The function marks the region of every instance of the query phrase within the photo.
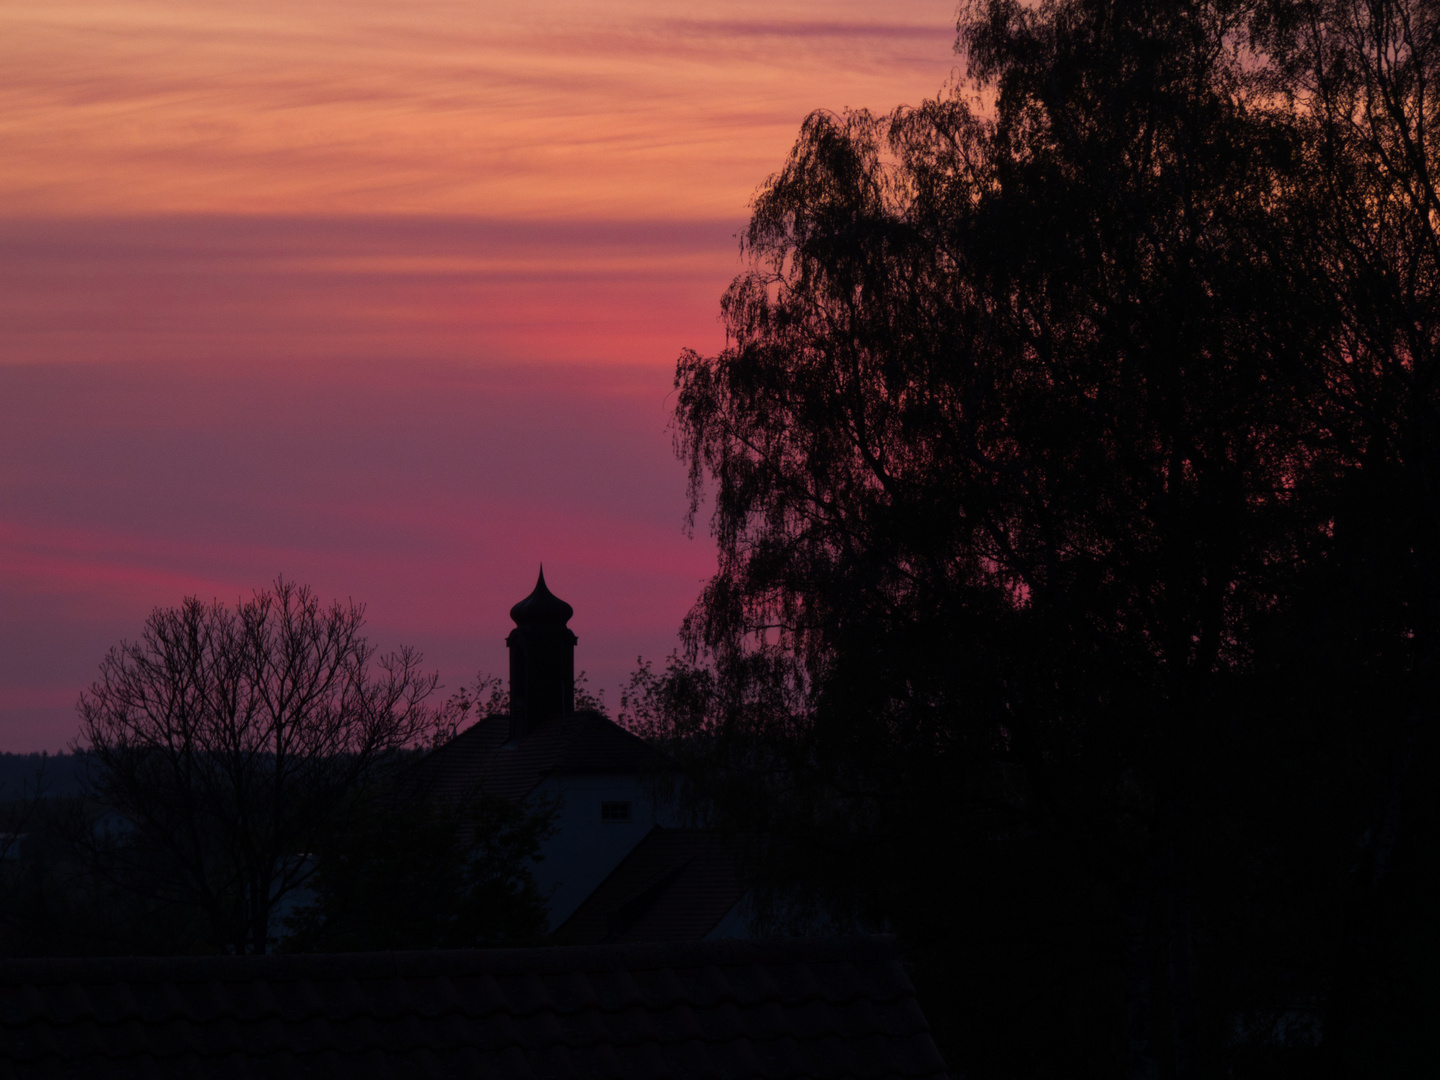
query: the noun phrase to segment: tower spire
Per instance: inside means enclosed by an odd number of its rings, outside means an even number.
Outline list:
[[[573,607],[550,592],[545,582],[542,563],[535,587],[530,594],[511,608],[510,615],[516,626],[506,639],[510,657],[510,678],[511,740],[522,738],[547,720],[574,713],[574,648],[579,640],[566,624],[573,615]]]

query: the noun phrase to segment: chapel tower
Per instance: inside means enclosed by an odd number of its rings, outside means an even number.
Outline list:
[[[512,607],[510,615],[517,627],[506,638],[510,663],[510,737],[512,741],[524,737],[545,721],[574,713],[574,650],[579,638],[566,626],[574,608],[548,591],[541,566],[538,582],[531,594]]]

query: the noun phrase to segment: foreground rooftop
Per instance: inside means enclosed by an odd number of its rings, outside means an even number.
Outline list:
[[[638,944],[560,948],[254,957],[0,960],[0,1077],[585,1077],[590,1078],[895,1077],[940,1079],[946,1072],[890,938]]]

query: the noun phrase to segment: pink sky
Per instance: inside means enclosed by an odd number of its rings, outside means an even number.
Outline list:
[[[576,606],[577,661],[612,703],[637,654],[662,660],[714,559],[701,521],[694,540],[684,535],[684,477],[666,429],[674,361],[682,347],[719,347],[718,296],[739,267],[735,240],[755,188],[781,164],[803,116],[813,108],[890,107],[935,94],[952,70],[953,1],[714,3],[689,10],[651,0],[612,3],[331,0],[10,2],[0,12],[0,750],[59,749],[74,734],[74,702],[109,645],[138,633],[148,612],[192,594],[232,600],[280,574],[367,603],[372,640],[420,647],[451,689],[481,669],[504,672],[508,606],[528,592],[541,558],[553,590]]]

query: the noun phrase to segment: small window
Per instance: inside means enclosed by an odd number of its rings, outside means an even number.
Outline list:
[[[627,801],[606,801],[601,803],[601,822],[614,823],[630,822],[632,818],[632,803]]]

